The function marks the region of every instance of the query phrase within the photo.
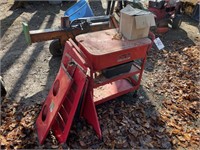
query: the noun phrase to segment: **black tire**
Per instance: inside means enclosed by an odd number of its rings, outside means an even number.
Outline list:
[[[54,40],[50,43],[49,50],[52,55],[56,57],[61,56],[62,56],[62,47],[59,40],[57,39],[55,40]]]
[[[182,22],[182,15],[179,14],[178,13],[172,21],[172,28],[174,29],[178,29],[180,26]]]

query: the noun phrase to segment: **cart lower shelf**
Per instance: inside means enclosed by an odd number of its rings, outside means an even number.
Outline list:
[[[132,85],[127,79],[121,79],[116,81],[115,81],[96,88],[94,88],[94,93],[93,100],[95,104],[96,105],[100,104],[104,102],[117,97],[125,94],[137,89],[140,86],[136,85]]]
[[[102,75],[102,74],[98,76],[94,79],[94,88],[96,88],[105,84],[107,84],[116,80],[123,79],[121,78],[126,78],[133,75],[137,74],[141,72],[141,68],[139,68],[136,64],[132,64],[130,71],[128,72],[117,75],[110,78],[107,78]]]

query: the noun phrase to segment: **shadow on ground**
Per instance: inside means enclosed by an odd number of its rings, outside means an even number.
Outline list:
[[[67,141],[67,145],[71,148],[92,148],[96,149],[100,148],[117,149],[137,148],[145,149],[149,148],[160,149],[169,149],[173,147],[170,137],[165,128],[165,124],[160,118],[159,114],[150,100],[147,95],[142,86],[141,86],[138,92],[138,97],[133,98],[133,93],[126,94],[117,98],[97,106],[97,111],[102,132],[103,140],[98,139],[98,138],[92,127],[87,124],[84,120],[74,122]]]
[[[101,1],[90,1],[89,3],[93,11],[95,16],[98,16],[105,15],[105,10],[102,5],[103,5]]]
[[[46,16],[49,16],[48,21],[44,23],[47,25],[43,28],[51,28],[54,21],[57,16],[58,13],[60,13],[60,9],[65,10],[67,10],[68,7],[74,3],[70,3],[66,2],[62,5],[51,5],[47,2],[29,2],[22,8],[18,8],[13,10],[13,13],[9,16],[2,20],[2,32],[1,36],[3,37],[5,33],[11,25],[23,12],[34,13],[32,17],[28,22],[31,31],[32,30],[36,30],[40,28],[44,22]],[[3,74],[7,71],[14,66],[15,62],[21,57],[25,57],[23,56],[25,52],[26,51],[27,51],[28,46],[25,39],[23,31],[16,37],[16,40],[10,47],[3,55],[1,58],[1,74]],[[16,82],[12,87],[11,91],[9,91],[10,95],[8,95],[10,98],[15,99],[15,98],[26,79],[38,57],[40,55],[44,48],[44,42],[42,43],[38,43],[34,44],[34,48],[33,48],[31,56],[24,66],[22,66],[23,70],[18,78]],[[38,7],[38,5],[40,5],[45,6],[43,7]],[[46,5],[46,10],[43,9]],[[4,81],[7,82],[9,81]]]

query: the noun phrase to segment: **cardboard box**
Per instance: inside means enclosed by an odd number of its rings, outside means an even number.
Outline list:
[[[131,7],[130,5],[127,5],[125,8],[120,11],[121,15],[120,16],[120,32],[125,38],[129,40],[133,40],[143,38],[148,36],[149,32],[150,25],[151,26],[155,26],[155,22],[154,15],[150,12]]]

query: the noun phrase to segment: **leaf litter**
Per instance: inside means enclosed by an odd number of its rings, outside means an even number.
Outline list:
[[[199,119],[199,93],[200,95],[199,76],[200,51],[198,46],[193,46],[191,47],[187,47],[179,51],[169,52],[164,50],[158,54],[158,58],[155,71],[149,74],[149,79],[146,84],[146,88],[152,88],[152,92],[156,95],[162,95],[166,98],[161,99],[161,109],[156,109],[157,106],[153,105],[148,98],[143,97],[143,93],[139,93],[140,100],[136,99],[133,99],[131,93],[120,97],[113,101],[110,101],[97,107],[97,110],[103,137],[100,141],[96,135],[92,127],[83,120],[74,120],[67,142],[64,144],[59,144],[51,131],[43,145],[39,145],[35,127],[35,122],[41,108],[42,104],[38,102],[28,106],[6,99],[3,100],[1,106],[1,117],[0,136],[1,148],[10,149],[24,149],[33,148],[37,149],[48,148],[56,149],[81,148],[110,148],[115,149],[137,148],[147,149],[145,148],[164,149],[179,149],[184,148],[195,149],[199,147],[200,138]],[[153,57],[149,57],[149,59],[153,59]]]

